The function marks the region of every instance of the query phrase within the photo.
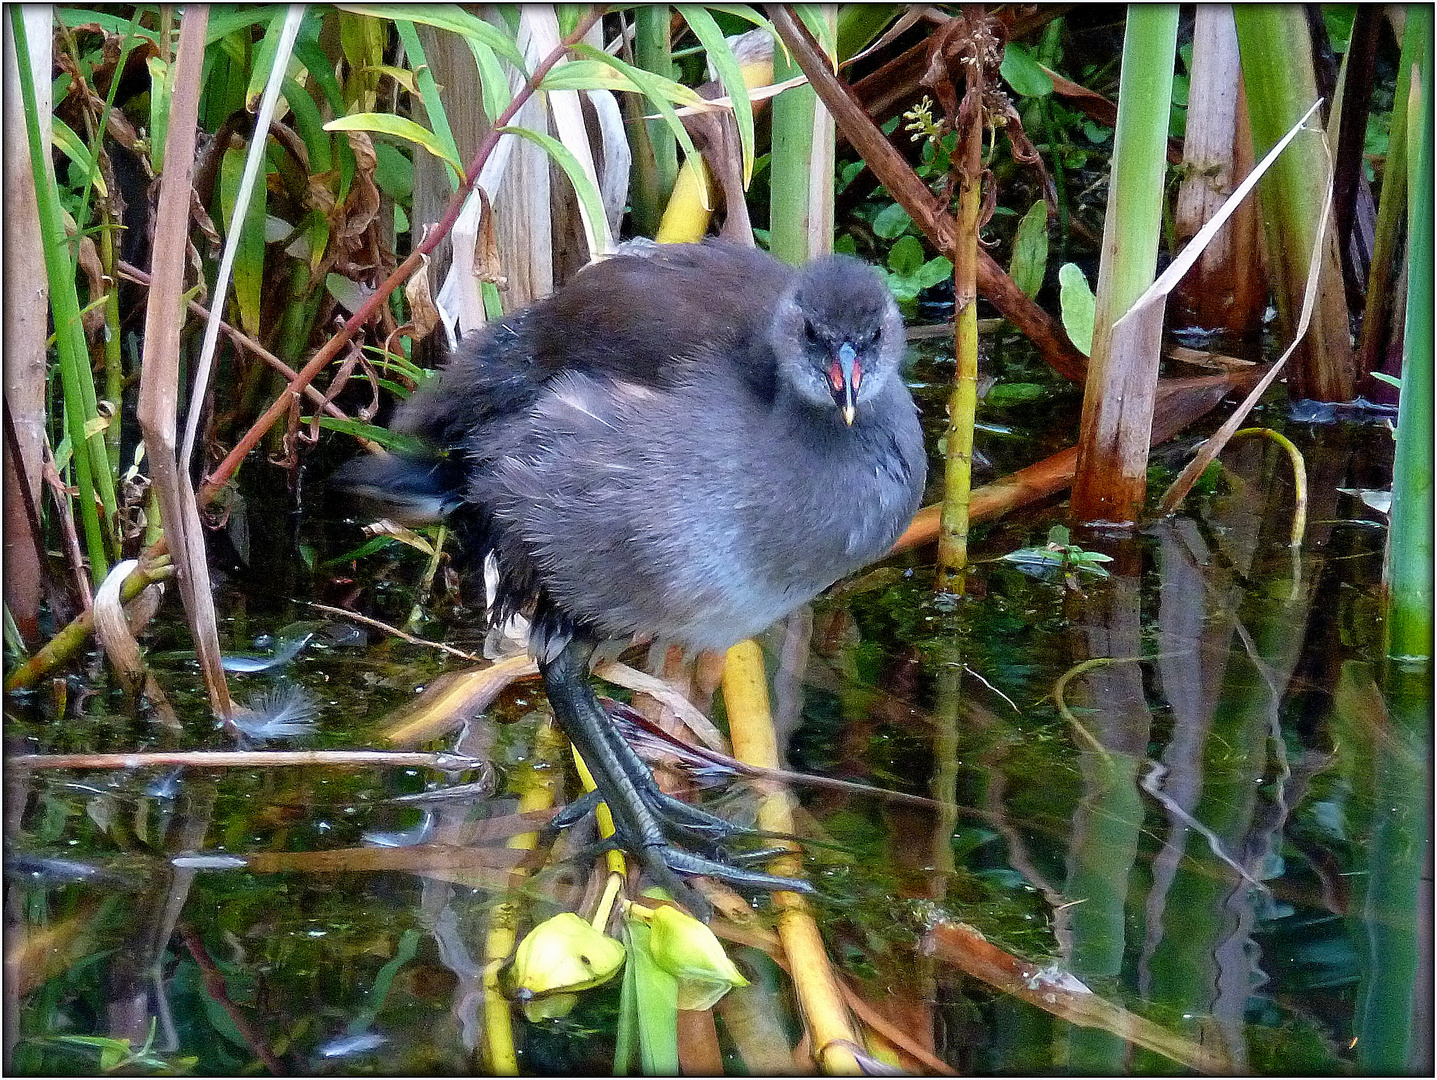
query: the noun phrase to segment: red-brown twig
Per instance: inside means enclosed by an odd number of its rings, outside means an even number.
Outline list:
[[[201,487],[198,496],[201,505],[209,502],[275,422],[289,410],[291,402],[332,360],[400,284],[404,282],[452,229],[483,166],[502,136],[500,129],[508,125],[550,70],[589,30],[602,16],[605,10],[602,6],[594,9],[579,24],[537,67],[481,141],[467,171],[465,180],[451,199],[443,216],[424,239],[355,313],[337,334],[320,349],[291,382],[287,389],[251,427]]]

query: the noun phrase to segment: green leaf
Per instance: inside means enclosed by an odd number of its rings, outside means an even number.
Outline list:
[[[1087,356],[1091,351],[1095,316],[1095,298],[1080,268],[1072,263],[1065,263],[1059,271],[1061,317],[1065,329],[1074,345]]]
[[[390,429],[356,421],[328,416],[320,416],[320,428],[335,431],[374,441],[389,451],[419,457],[434,453],[426,442],[415,436],[395,432]],[[303,417],[302,422],[307,425],[312,422],[312,417]]]
[[[738,61],[713,18],[706,10],[696,5],[679,5],[678,9],[703,46],[730,100],[739,135],[743,165],[743,184],[746,189],[751,179],[755,154],[752,106]]]
[[[157,173],[162,172],[165,135],[167,131],[170,105],[174,86],[174,73],[172,65],[167,64],[157,56],[151,56],[146,59],[147,69],[151,77],[150,100],[150,154],[152,170]]]
[[[411,196],[413,187],[413,163],[393,145],[377,141],[374,146],[376,155],[375,182],[384,193],[396,201],[405,201]]]
[[[915,283],[922,289],[930,288],[940,282],[951,278],[954,268],[951,260],[944,256],[938,256],[929,260],[920,268],[915,276]]]
[[[1346,52],[1349,46],[1356,9],[1356,4],[1327,4],[1321,6],[1322,15],[1333,52],[1340,56]]]
[[[635,66],[583,42],[573,47],[576,52],[589,60],[575,60],[560,66],[556,71],[596,64],[612,70],[613,75],[605,78],[601,85],[608,88],[643,93],[657,107],[664,103],[671,102],[690,107],[702,107],[707,103],[697,92],[681,83]],[[548,77],[543,84],[547,88]]]
[[[424,105],[425,114],[435,139],[448,155],[457,161],[460,157],[432,71],[428,64],[421,41],[413,23],[404,19],[395,20],[395,25],[408,62],[413,72],[419,95]],[[461,178],[451,169],[447,173],[452,191],[457,191]]]
[[[384,134],[403,139],[420,146],[440,160],[451,166],[462,176],[463,170],[456,156],[451,156],[448,150],[432,132],[411,120],[403,117],[382,113],[357,113],[330,121],[325,126],[325,131],[341,131],[356,130]]]
[[[545,75],[538,88],[545,91],[573,91],[603,89],[615,91],[637,92],[638,88],[633,82],[615,69],[596,60],[575,60],[555,66]]]
[[[628,935],[629,962],[627,968],[632,969],[641,1070],[644,1075],[679,1075],[679,1063],[677,1027],[677,980],[654,961],[649,946],[650,930],[635,917],[626,920]]]
[[[890,273],[885,274],[888,288],[898,302],[902,303],[914,300],[920,290],[915,278],[907,275]]]
[[[402,543],[397,538],[391,535],[381,535],[372,538],[358,547],[333,558],[326,560],[319,564],[319,569],[324,570],[362,559],[381,550]]]
[[[1020,45],[1009,42],[1005,48],[1000,70],[1001,75],[1018,94],[1024,97],[1041,97],[1052,93],[1054,86],[1052,79]]]
[[[339,10],[368,15],[387,21],[400,18],[456,33],[470,42],[478,42],[504,58],[527,75],[523,57],[514,40],[498,28],[470,14],[457,5],[447,4],[361,4],[338,4]]]
[[[94,162],[88,148],[61,118],[52,117],[52,141],[77,167],[79,173],[73,174],[77,182],[92,180],[96,190],[102,198],[109,196],[102,173],[94,167]]]
[[[913,235],[904,235],[894,244],[889,253],[888,265],[896,274],[913,275],[924,263],[924,251],[922,243]]]
[[[593,228],[607,231],[606,219],[602,201],[597,188],[572,152],[557,139],[527,128],[507,126],[495,130],[526,138],[545,150],[555,162],[561,166],[569,178]],[[591,250],[598,250],[600,246],[599,236],[595,235],[588,238]]]
[[[826,57],[834,57],[836,50],[836,40],[835,31],[831,28],[821,5],[813,4],[797,4],[792,6],[794,12],[817,41],[821,50]]]
[[[1015,236],[1013,255],[1010,268],[1010,275],[1021,290],[1030,300],[1035,298],[1043,283],[1048,255],[1047,218],[1047,203],[1040,200],[1031,207],[1021,220]]]
[[[1174,74],[1172,84],[1171,99],[1174,105],[1185,107],[1189,104],[1190,83],[1189,76]]]
[[[306,148],[309,170],[312,175],[327,172],[332,166],[331,137],[324,130],[319,110],[310,94],[293,79],[287,79],[282,88],[282,94],[291,111],[296,129]]]
[[[904,208],[899,204],[895,202],[886,207],[874,218],[873,229],[876,235],[884,239],[894,239],[904,234],[912,224],[912,219]]]
[[[264,88],[268,81],[276,58],[285,23],[285,19],[272,19],[260,44],[253,57],[245,99],[245,108],[252,113],[257,112]]]
[[[57,22],[72,29],[87,24],[97,25],[106,33],[122,37],[129,35],[153,42],[157,42],[157,32],[135,24],[131,19],[103,13],[92,8],[66,7],[55,7],[54,11]]]
[[[611,67],[629,78],[637,89],[661,115],[688,158],[698,153],[686,128],[670,102],[676,102],[683,105],[703,104],[703,100],[693,90],[675,81],[625,62],[585,43],[575,46],[575,51],[596,61]]]
[[[1041,384],[1021,382],[1015,383],[1000,383],[993,384],[984,398],[984,402],[989,405],[1000,407],[1042,399],[1047,393],[1046,387]]]
[[[309,75],[320,88],[331,109],[336,113],[342,113],[344,106],[342,91],[334,74],[333,67],[318,42],[317,37],[308,37],[303,29],[294,46],[294,55],[304,66]]]
[[[277,17],[281,17],[285,14],[284,7],[280,5],[257,5],[253,7],[237,9],[228,5],[217,7],[212,11],[206,27],[206,44],[207,48],[238,30],[257,25],[268,25]]]
[[[1113,129],[1096,123],[1090,120],[1083,122],[1083,131],[1086,138],[1097,145],[1105,143],[1112,137]]]
[[[220,192],[222,219],[227,238],[237,227],[239,231],[233,270],[233,289],[242,328],[252,336],[260,336],[266,238],[267,188],[262,176],[254,184],[244,220],[237,225],[233,220],[235,201],[244,168],[247,148],[232,148],[225,151],[221,161]]]
[[[352,313],[359,311],[372,295],[372,291],[349,278],[337,273],[332,272],[326,275],[325,284],[326,291],[343,307]]]

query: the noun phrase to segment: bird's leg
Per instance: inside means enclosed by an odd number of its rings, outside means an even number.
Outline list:
[[[668,832],[708,827],[709,814],[696,823],[692,807],[684,805],[684,821],[674,821],[670,803],[680,803],[660,794],[650,772],[613,728],[589,682],[587,664],[595,645],[578,639],[570,641],[556,657],[540,664],[548,696],[559,723],[584,758],[609,809],[624,842],[655,879],[696,914],[706,918],[709,904],[679,877],[676,871],[709,876],[750,891],[812,891],[805,882],[742,869],[692,854],[668,842],[664,822],[668,822]]]

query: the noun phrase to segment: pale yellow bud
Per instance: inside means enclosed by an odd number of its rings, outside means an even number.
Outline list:
[[[719,941],[707,925],[673,907],[662,906],[653,910],[650,920],[650,950],[657,964],[678,979],[678,1008],[701,1010],[712,1007],[729,989],[749,984],[728,957]]]
[[[567,1008],[559,1013],[549,1012],[535,1000],[548,996],[570,994],[597,986],[611,979],[622,967],[626,953],[621,942],[602,933],[576,914],[564,911],[535,927],[523,940],[516,951],[510,977],[517,998],[524,1006],[527,1016],[533,1004],[538,1016],[563,1015]]]

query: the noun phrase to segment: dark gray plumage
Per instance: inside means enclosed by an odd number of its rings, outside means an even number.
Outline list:
[[[795,270],[754,249],[712,243],[655,247],[595,263],[553,296],[464,340],[445,370],[403,409],[395,424],[443,453],[429,460],[368,459],[338,479],[341,485],[380,493],[394,508],[425,503],[448,512],[473,556],[495,555],[501,577],[500,611],[532,612],[531,650],[551,663],[571,640],[650,635],[695,647],[722,648],[762,630],[840,578],[885,554],[918,507],[927,468],[916,411],[899,371],[905,336],[895,304],[875,272],[858,261],[837,255]]]

